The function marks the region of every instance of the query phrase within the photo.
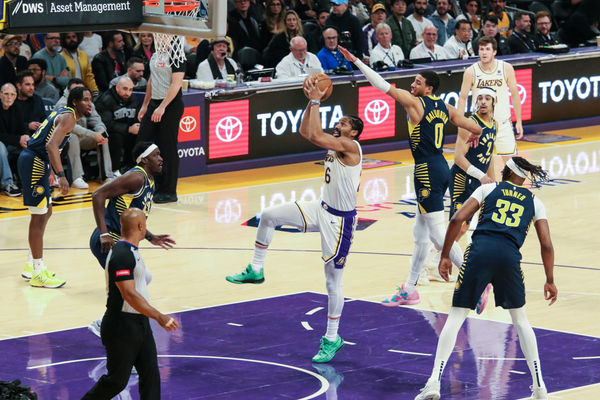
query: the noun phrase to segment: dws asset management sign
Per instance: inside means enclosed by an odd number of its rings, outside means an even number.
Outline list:
[[[31,29],[41,27],[45,30],[58,31],[87,31],[92,28],[100,30],[115,28],[134,28],[142,23],[142,1],[136,0],[19,0],[12,0],[8,5],[8,30],[15,33],[36,31]]]

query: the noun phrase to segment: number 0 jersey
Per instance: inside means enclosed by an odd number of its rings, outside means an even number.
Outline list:
[[[477,227],[473,235],[474,240],[477,235],[488,233],[502,233],[519,248],[523,244],[531,223],[540,219],[546,219],[545,210],[543,204],[530,190],[507,181],[483,185],[476,189],[471,197],[476,199],[480,205],[480,214]]]
[[[126,209],[134,207],[142,210],[147,218],[151,209],[155,186],[153,178],[148,176],[145,170],[141,166],[136,166],[127,172],[129,173],[142,173],[144,176],[144,183],[137,193],[129,194],[124,194],[110,199],[105,211],[105,221],[110,235],[115,241],[120,238],[121,232],[120,216]]]
[[[439,97],[429,96],[418,97],[424,108],[424,114],[422,120],[417,124],[413,126],[409,120],[409,138],[411,150],[415,164],[425,162],[432,157],[436,157],[444,160],[442,147],[443,146],[446,128],[449,118],[448,110],[445,103]]]
[[[358,146],[360,159],[356,166],[347,166],[338,158],[335,151],[329,150],[324,161],[325,171],[325,185],[322,196],[322,200],[328,205],[337,210],[342,211],[351,211],[356,208],[360,178],[362,170],[362,150],[360,144],[356,141],[353,142]]]
[[[61,115],[71,113],[76,120],[76,117],[74,109],[70,107],[62,107],[57,110],[53,111],[43,123],[38,128],[28,141],[27,148],[33,152],[44,161],[49,162],[49,157],[46,149],[46,145],[50,140],[54,134],[56,119]],[[62,151],[68,140],[71,132],[67,132],[63,140],[59,145],[59,151]]]

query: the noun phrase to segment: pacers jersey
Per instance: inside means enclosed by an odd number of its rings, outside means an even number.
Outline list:
[[[145,170],[141,166],[136,166],[127,172],[143,173],[144,177],[144,183],[137,193],[121,195],[115,198],[111,198],[105,210],[105,219],[108,231],[110,235],[116,242],[120,237],[121,231],[120,216],[127,208],[137,208],[143,211],[147,219],[151,209],[155,186],[154,179],[148,176]]]
[[[413,126],[409,120],[409,138],[411,149],[415,164],[426,162],[433,157],[443,159],[443,146],[446,128],[449,118],[448,110],[445,103],[438,97],[429,96],[419,97],[423,105],[424,109],[424,115],[421,121],[417,124]]]
[[[494,121],[489,125],[479,117],[479,115],[475,113],[471,117],[482,129],[482,133],[479,139],[478,146],[474,147],[469,146],[469,148],[465,156],[466,159],[474,166],[485,173],[487,170],[493,153],[494,145],[496,138],[496,125]]]
[[[324,164],[325,168],[325,184],[323,192],[322,199],[326,204],[335,209],[341,211],[351,211],[355,210],[357,201],[360,178],[362,170],[362,150],[360,144],[356,141],[353,142],[358,146],[360,159],[356,166],[347,166],[338,158],[335,151],[329,150],[326,156]]]
[[[61,115],[71,113],[75,119],[76,117],[74,109],[70,107],[62,107],[57,110],[53,111],[43,123],[39,127],[31,137],[27,144],[27,149],[32,151],[43,160],[47,162],[50,160],[46,149],[46,145],[50,140],[54,134],[56,119]],[[68,132],[59,146],[59,151],[62,151],[68,140],[71,132]]]
[[[536,206],[534,203],[534,195],[531,191],[524,187],[516,185],[510,182],[504,181],[497,184],[485,198],[480,203],[480,214],[478,224],[473,236],[474,240],[476,235],[488,233],[501,233],[512,241],[519,249],[524,241],[531,223],[536,215]],[[484,185],[479,190],[489,185]]]
[[[509,90],[505,75],[505,62],[501,60],[496,60],[496,67],[489,73],[484,71],[479,63],[473,64],[474,75],[474,79],[472,91],[472,104],[475,104],[480,88],[487,87],[494,89],[496,91],[497,101],[494,110],[494,119],[500,123],[510,119],[511,117],[511,109],[509,97]]]

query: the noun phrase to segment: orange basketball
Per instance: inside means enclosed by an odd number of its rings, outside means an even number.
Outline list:
[[[321,91],[325,90],[326,91],[320,101],[323,101],[330,97],[333,89],[332,81],[327,74],[319,72],[313,72],[305,78],[303,86],[304,93],[308,98],[306,87],[306,82],[310,80],[316,83],[318,87]]]

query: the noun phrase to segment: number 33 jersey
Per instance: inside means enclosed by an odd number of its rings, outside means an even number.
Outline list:
[[[478,201],[480,205],[480,214],[478,224],[473,236],[489,233],[501,233],[519,248],[523,244],[531,223],[541,219],[547,219],[544,205],[530,190],[507,181],[483,185],[476,189],[471,197]]]
[[[322,200],[329,206],[340,211],[353,211],[356,207],[362,167],[362,150],[360,144],[356,141],[353,142],[358,146],[360,158],[359,162],[353,166],[346,165],[340,160],[335,151],[329,150],[324,161],[325,173],[325,183],[322,196]]]

